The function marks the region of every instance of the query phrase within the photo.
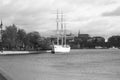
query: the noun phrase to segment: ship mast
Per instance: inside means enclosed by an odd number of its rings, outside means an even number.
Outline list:
[[[58,13],[59,14],[57,9],[57,16],[56,20],[57,24],[57,32],[56,30],[57,34],[57,45],[59,45],[59,17]]]
[[[62,40],[61,42],[62,46],[63,44],[64,38],[63,40],[64,36],[63,38],[64,33],[64,29],[63,20],[63,13],[61,11],[61,33],[62,37],[61,35]]]
[[[66,24],[64,22],[64,37],[65,39],[64,40],[66,46]]]
[[[57,9],[57,16],[56,21],[57,25],[56,23],[57,27],[57,32],[56,30],[57,36],[57,45],[59,45],[59,41],[60,37],[59,39],[60,36],[59,36],[61,33],[61,45],[65,45],[64,44],[66,45],[66,26],[64,22],[64,16],[62,10],[61,12],[60,16],[61,14],[60,19],[59,21],[59,13]],[[59,33],[59,30],[59,22],[61,26],[61,29]]]

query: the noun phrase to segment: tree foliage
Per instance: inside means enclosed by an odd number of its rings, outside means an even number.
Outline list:
[[[18,27],[14,24],[13,25],[7,26],[6,26],[5,30],[2,31],[2,43],[0,43],[1,44],[0,46],[1,46],[6,50],[42,50],[51,49],[50,44],[51,46],[51,38],[47,38],[40,36],[39,32],[35,32],[37,31],[26,33],[27,32],[23,29],[16,28]],[[72,48],[94,48],[99,47],[99,46],[104,48],[105,47],[116,47],[120,48],[120,36],[112,36],[108,38],[108,42],[105,42],[105,41],[104,37],[99,36],[95,37],[91,37],[87,34],[79,34],[79,35],[74,37],[74,40],[71,40],[67,39],[67,43],[69,43],[70,44]]]
[[[7,28],[6,29],[3,33],[3,45],[7,47],[5,48],[8,48],[8,51],[10,49],[14,49],[16,46],[17,32],[17,28],[14,24],[10,26],[5,27]]]
[[[14,25],[7,26],[5,30],[3,31],[2,42],[3,43],[1,43],[4,49],[9,50],[34,50],[47,49],[50,45],[50,40],[49,40],[46,38],[42,39],[42,38],[39,33],[40,32],[34,32],[26,33],[24,29],[19,29],[15,26],[17,25],[12,24]]]
[[[120,36],[112,36],[108,38],[108,41],[109,47],[120,47]]]
[[[33,49],[37,49],[40,38],[41,38],[38,32],[31,32],[27,34],[26,39],[26,43],[28,48]]]
[[[20,29],[18,29],[17,34],[17,42],[16,40],[17,44],[17,48],[21,50],[22,49],[25,47],[26,41],[26,35],[27,35],[25,31],[26,30]]]
[[[96,46],[104,47],[105,41],[106,40],[102,37],[93,37],[93,44]]]

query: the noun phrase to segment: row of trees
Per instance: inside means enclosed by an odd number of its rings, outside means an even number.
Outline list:
[[[79,37],[79,36],[74,38],[74,41],[69,43],[70,45],[71,43],[72,48],[110,48],[115,47],[116,48],[120,48],[120,36],[119,35],[117,36],[113,36],[109,37],[107,41],[105,41],[105,38],[100,36],[96,37],[92,37],[88,36],[89,37]]]
[[[40,36],[39,32],[33,32],[25,33],[27,32],[23,29],[19,29],[15,26],[17,25],[12,24],[14,25],[6,26],[5,30],[2,30],[2,42],[1,40],[0,45],[1,49],[8,50],[42,50],[51,49],[51,46],[50,46],[52,43],[52,38],[47,38]],[[79,35],[71,39],[67,39],[67,45],[68,43],[71,47],[72,48],[97,48],[95,47],[106,48],[115,47],[120,48],[120,36],[112,36],[108,38],[107,43],[104,38],[105,37],[90,37],[89,35],[85,36],[82,36],[81,38],[80,33]]]
[[[45,38],[41,36],[40,35],[38,32],[34,32],[26,33],[24,29],[19,29],[15,26],[17,25],[12,24],[14,25],[6,26],[6,29],[2,31],[2,38],[1,47],[5,50],[39,50],[43,49],[41,50],[47,49],[51,48],[49,47],[50,43],[50,39]]]

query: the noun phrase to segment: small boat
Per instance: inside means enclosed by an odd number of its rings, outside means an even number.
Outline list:
[[[57,16],[56,20],[57,24],[57,28],[56,32],[57,38],[57,43],[56,45],[53,41],[52,49],[52,53],[56,53],[54,54],[61,53],[69,53],[71,48],[70,46],[66,44],[66,27],[64,22],[63,21],[63,15],[61,12],[61,20],[59,19],[58,10],[57,12]],[[59,30],[59,23],[61,26],[61,30]],[[61,40],[61,45],[60,42],[60,38]]]

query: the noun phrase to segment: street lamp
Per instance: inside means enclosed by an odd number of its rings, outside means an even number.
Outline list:
[[[3,48],[2,41],[2,28],[3,24],[1,20],[0,29],[0,39],[1,47],[0,45],[1,49],[1,52],[3,52]]]

